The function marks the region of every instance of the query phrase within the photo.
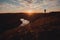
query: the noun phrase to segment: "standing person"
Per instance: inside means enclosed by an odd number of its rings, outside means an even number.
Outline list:
[[[44,13],[46,13],[46,9],[44,9]]]

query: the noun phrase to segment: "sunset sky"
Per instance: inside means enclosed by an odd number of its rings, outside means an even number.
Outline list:
[[[9,13],[22,12],[26,12],[30,10],[32,10],[34,12],[43,12],[44,9],[47,9],[47,12],[56,11],[60,11],[60,0],[0,0],[0,13]]]

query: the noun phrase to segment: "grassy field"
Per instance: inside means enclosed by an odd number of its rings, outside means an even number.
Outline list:
[[[60,38],[60,12],[51,12],[49,13],[35,13],[34,15],[30,16],[27,15],[23,13],[4,13],[2,14],[1,12],[0,17],[0,33],[1,37],[0,35],[0,40],[59,40]],[[30,21],[30,24],[27,25],[22,27],[18,26],[22,23],[20,20],[22,18],[26,19]]]

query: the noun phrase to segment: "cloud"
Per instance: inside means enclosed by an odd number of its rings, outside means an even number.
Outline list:
[[[0,6],[0,11],[2,12],[6,12],[4,11],[8,12],[13,10],[10,9],[16,9],[17,6],[10,4],[6,3],[2,3]]]
[[[31,3],[29,3],[25,0],[26,1],[22,0],[0,0],[0,12],[20,12],[18,11],[22,12],[21,11],[32,9],[30,10],[40,10],[44,9],[56,11],[54,10],[60,10],[60,0],[33,0],[33,2]]]

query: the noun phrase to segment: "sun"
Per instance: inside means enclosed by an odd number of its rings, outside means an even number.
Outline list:
[[[31,15],[33,15],[34,11],[32,10],[28,10],[27,9],[26,14]]]
[[[32,13],[33,11],[32,10],[28,10],[27,13]]]

